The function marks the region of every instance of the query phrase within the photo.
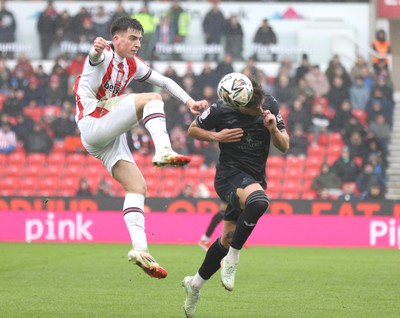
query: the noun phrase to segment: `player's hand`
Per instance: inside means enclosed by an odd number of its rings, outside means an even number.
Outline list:
[[[264,126],[271,132],[277,129],[276,117],[275,116],[270,110],[267,110],[263,112],[263,117],[264,115],[263,122]]]
[[[104,50],[109,44],[109,41],[108,41],[101,37],[97,37],[94,41],[94,42],[93,46],[96,52],[96,53],[101,54]]]
[[[196,101],[192,100],[194,99],[190,99],[187,103],[187,105],[191,112],[192,113],[195,115],[199,115],[201,112],[203,110],[208,107],[208,103],[206,100]]]
[[[240,141],[243,136],[243,130],[242,128],[238,128],[228,129],[226,128],[216,133],[217,139],[216,141],[223,143],[231,143]]]

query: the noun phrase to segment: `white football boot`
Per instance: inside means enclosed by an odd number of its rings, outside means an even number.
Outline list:
[[[165,148],[163,151],[156,154],[155,155],[152,160],[153,165],[160,167],[167,165],[178,166],[183,166],[188,164],[191,160],[190,156],[181,155],[169,148]]]
[[[220,275],[221,273],[221,280],[222,284],[228,291],[232,291],[234,287],[235,280],[235,276],[237,271],[238,264],[229,262],[226,258],[226,257],[222,259],[221,264],[221,270]]]
[[[187,318],[193,318],[195,314],[197,302],[199,301],[200,297],[200,292],[199,290],[192,287],[192,284],[193,276],[186,276],[182,282],[182,286],[185,288],[186,294],[186,298],[183,306],[185,314]]]

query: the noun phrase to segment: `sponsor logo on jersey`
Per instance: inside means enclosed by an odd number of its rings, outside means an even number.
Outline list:
[[[114,95],[118,95],[119,91],[120,93],[121,87],[115,86],[109,83],[109,81],[108,81],[106,82],[105,83],[103,87],[107,90],[109,91]]]

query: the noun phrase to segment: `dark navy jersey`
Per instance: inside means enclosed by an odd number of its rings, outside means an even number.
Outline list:
[[[233,167],[245,172],[252,176],[256,181],[265,182],[265,166],[269,151],[271,136],[268,130],[263,124],[263,115],[253,116],[242,114],[239,109],[234,109],[226,107],[220,100],[219,102],[213,104],[200,115],[196,119],[197,126],[206,130],[211,130],[220,131],[226,128],[243,128],[244,135],[239,142],[229,143],[219,143],[220,153],[219,162],[218,166]],[[266,95],[263,110],[269,110],[275,115],[277,122],[277,128],[281,131],[286,130],[282,117],[279,111],[278,103],[274,97],[270,95]]]

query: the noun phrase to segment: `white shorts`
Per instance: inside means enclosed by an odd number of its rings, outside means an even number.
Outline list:
[[[95,157],[101,160],[108,171],[112,175],[112,168],[119,160],[123,160],[134,163],[133,157],[128,145],[125,133],[138,123],[133,94],[115,97],[98,103],[95,112],[79,120],[77,124],[80,130],[82,143],[88,152]],[[85,107],[85,101],[81,100],[82,103]],[[93,102],[92,99],[86,102]]]

